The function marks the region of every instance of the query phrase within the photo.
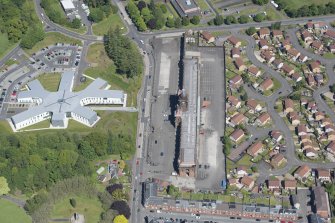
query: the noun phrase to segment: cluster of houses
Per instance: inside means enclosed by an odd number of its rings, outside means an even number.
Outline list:
[[[238,72],[242,74],[243,73],[247,74],[252,80],[253,86],[255,89],[261,92],[265,92],[270,90],[274,88],[274,83],[272,79],[268,77],[262,77],[262,72],[259,68],[254,65],[251,65],[247,66],[241,54],[242,51],[240,47],[242,43],[239,39],[234,36],[230,36],[227,40],[228,49],[230,49],[230,56],[232,59],[235,67]],[[232,85],[237,84],[236,80],[232,80]]]
[[[333,154],[335,154],[335,149],[333,143],[335,146],[335,128],[334,124],[330,118],[323,112],[319,111],[318,107],[314,101],[308,101],[307,99],[303,98],[300,100],[299,105],[295,106],[295,102],[288,98],[283,101],[283,113],[287,118],[293,130],[293,127],[298,138],[297,144],[301,147],[297,150],[303,153],[307,158],[314,159],[320,157],[320,155],[326,151],[321,150],[324,146],[329,153],[327,156],[328,159],[333,160]],[[297,111],[296,107],[301,107],[300,113]]]
[[[309,47],[314,50],[315,53],[322,54],[327,52],[334,53],[335,53],[335,31],[330,29],[328,29],[328,25],[324,22],[316,22],[314,23],[310,21],[306,24],[304,28],[299,31],[299,36],[304,44],[305,47]]]

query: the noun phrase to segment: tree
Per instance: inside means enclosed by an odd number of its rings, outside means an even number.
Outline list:
[[[150,9],[146,7],[142,9],[141,12],[142,17],[144,20],[144,22],[148,22],[151,18],[152,20],[153,15],[152,15],[150,10],[148,10]]]
[[[265,20],[265,14],[263,13],[257,13],[259,14],[255,14],[257,15],[253,18],[255,22],[263,22],[261,21]]]
[[[245,15],[241,15],[238,20],[239,23],[244,24],[249,22],[249,17]]]
[[[73,20],[71,24],[72,28],[79,29],[81,26],[81,20],[77,18],[73,19]]]
[[[126,201],[116,201],[112,203],[111,208],[112,209],[118,211],[118,212],[120,215],[124,215],[128,220],[130,216],[131,215],[129,206],[128,205]]]
[[[123,215],[119,215],[115,217],[113,221],[113,223],[128,223],[128,222],[127,218]]]
[[[241,100],[244,101],[248,100],[248,96],[246,92],[242,95],[241,96]]]
[[[223,24],[224,23],[224,19],[222,15],[217,15],[214,19],[214,24],[218,26]]]
[[[139,10],[140,11],[142,11],[145,7],[146,9],[147,5],[146,2],[141,0],[141,1],[138,2],[137,6]]]
[[[76,200],[73,198],[72,198],[69,200],[72,207],[75,208],[76,206]]]
[[[252,166],[251,168],[252,172],[255,172],[253,173],[258,172],[258,170],[257,166]]]
[[[190,20],[186,17],[183,17],[182,20],[182,25],[184,26],[188,26],[190,24]]]
[[[230,15],[226,17],[224,21],[226,25],[227,24],[228,25],[237,23],[237,21],[235,17],[231,15]]]
[[[78,147],[79,153],[89,160],[92,160],[97,157],[95,150],[90,144],[89,142],[84,140],[84,141],[81,142]]]
[[[119,167],[120,169],[124,169],[126,165],[125,161],[124,160],[120,160],[119,163]]]
[[[259,5],[264,5],[268,3],[270,1],[268,0],[252,0],[253,3]]]
[[[255,27],[250,27],[246,30],[246,34],[250,36],[254,35],[257,31]]]
[[[197,25],[200,23],[200,17],[198,16],[193,16],[190,21],[192,24]]]
[[[160,4],[160,8],[164,14],[166,14],[168,10],[167,9],[167,8],[165,4]]]
[[[334,93],[335,93],[335,84],[329,86],[331,92]]]
[[[171,28],[175,26],[175,22],[173,18],[169,17],[168,18],[166,24],[167,27]]]
[[[281,22],[276,22],[272,24],[271,25],[271,29],[274,30],[280,30],[281,28]]]
[[[89,13],[88,19],[93,22],[97,23],[103,20],[104,15],[102,10],[99,8],[91,8],[90,11],[90,15]]]
[[[127,198],[125,193],[123,193],[122,189],[116,189],[116,190],[112,192],[112,196],[114,200],[126,200],[126,198]]]
[[[112,196],[112,193],[116,190],[121,189],[119,190],[123,190],[123,185],[121,184],[111,184],[113,185],[109,185],[106,189]]]
[[[178,17],[177,17],[174,22],[175,28],[180,28],[182,26],[181,19]]]
[[[45,37],[45,33],[41,25],[34,25],[30,27],[27,32],[22,38],[21,43],[20,41],[20,46],[27,49],[31,49],[37,42],[42,41]]]
[[[0,196],[4,195],[9,193],[10,189],[8,185],[7,180],[5,177],[0,177]]]

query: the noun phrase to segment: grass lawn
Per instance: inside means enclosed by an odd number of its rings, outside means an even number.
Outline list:
[[[10,42],[7,37],[7,34],[3,33],[0,32],[0,58],[2,58],[4,56],[12,49],[17,45],[15,44]]]
[[[83,214],[85,218],[85,222],[91,223],[98,222],[100,219],[100,215],[103,211],[101,204],[98,199],[99,198],[91,198],[80,196],[81,197],[75,196],[69,196],[57,202],[54,206],[53,210],[51,214],[51,218],[68,218],[74,214],[75,213]],[[74,208],[71,206],[69,200],[70,198],[74,198],[76,201],[76,207]]]
[[[0,122],[0,126],[1,132],[6,133],[11,133],[13,132],[9,124],[6,120],[1,120]]]
[[[103,44],[99,43],[96,44],[92,44],[89,48],[87,55],[87,61],[93,65],[84,71],[85,74],[94,78],[100,77],[105,80],[111,85],[111,89],[118,90],[124,90],[127,94],[127,106],[136,106],[137,98],[137,94],[139,89],[141,85],[141,81],[142,81],[141,77],[129,78],[125,78],[127,77],[117,74],[116,75],[116,70],[115,66],[112,61],[107,55],[104,49]]]
[[[41,83],[43,87],[47,90],[52,92],[56,92],[58,90],[59,82],[60,84],[61,74],[59,73],[44,73],[46,74],[42,74],[36,78],[41,82]]]
[[[209,8],[205,1],[206,0],[195,0],[198,6],[199,6],[202,11],[208,10]]]
[[[56,32],[49,32],[47,33],[46,34],[45,39],[39,42],[31,49],[25,49],[25,51],[29,54],[31,54],[47,46],[56,44],[57,43],[72,43],[80,45],[82,45],[82,43],[80,40],[74,39]]]
[[[0,199],[0,215],[1,223],[30,223],[32,222],[30,216],[27,215],[24,210],[18,207],[14,204],[6,200]]]
[[[335,58],[335,54],[328,52],[329,53],[325,53],[323,56],[324,58],[329,59],[334,59]]]
[[[237,163],[238,166],[242,165],[244,166],[248,166],[246,167],[251,166],[252,166],[251,157],[250,155],[245,154]]]
[[[19,64],[18,61],[17,61],[14,59],[10,59],[6,61],[5,64],[6,66],[10,66],[14,64]]]
[[[121,31],[124,33],[126,32],[126,29],[119,15],[117,14],[111,14],[110,16],[104,19],[100,22],[96,24],[94,24],[92,28],[95,35],[99,35],[100,36],[105,35],[108,31],[108,30],[112,28],[113,29],[117,27],[118,25],[120,28],[123,27],[125,28]]]
[[[88,78],[87,77],[85,82],[80,82],[80,84],[75,86],[74,85],[73,92],[77,92],[83,90],[90,84],[94,81]]]
[[[49,128],[50,124],[50,119],[46,119],[48,120],[45,120],[41,122],[35,124],[24,128],[22,129],[23,131],[26,130],[38,129],[43,128]]]

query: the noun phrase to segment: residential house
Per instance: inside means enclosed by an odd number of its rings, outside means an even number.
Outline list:
[[[308,148],[304,150],[304,153],[306,157],[311,158],[316,158],[318,155],[317,151],[316,151],[312,148]]]
[[[296,126],[300,124],[300,119],[298,113],[295,111],[291,112],[289,112],[287,116],[290,122],[293,126]]]
[[[302,80],[302,76],[298,73],[296,72],[291,75],[292,80],[296,82],[300,82]]]
[[[273,60],[272,65],[273,63],[273,66],[277,69],[281,69],[283,65],[283,64],[282,60],[278,59],[274,59],[276,60]]]
[[[279,142],[283,139],[283,136],[281,132],[277,130],[274,130],[270,132],[270,135],[273,140],[278,143]]]
[[[260,39],[259,43],[258,43],[261,50],[268,50],[269,49],[269,45],[268,41],[264,39]]]
[[[255,181],[253,180],[254,179],[248,176],[245,176],[241,178],[241,181],[240,181],[243,186],[249,190],[250,190],[254,187]]]
[[[333,132],[335,131],[335,128],[333,124],[328,124],[330,125],[326,125],[324,128],[326,133]]]
[[[243,80],[241,76],[242,75],[237,75],[235,76],[231,79],[229,81],[231,87],[238,88],[243,84]]]
[[[249,174],[248,173],[247,170],[249,169],[245,166],[239,166],[238,168],[237,166],[236,173],[239,178],[244,176]]]
[[[294,73],[294,69],[290,66],[288,64],[284,63],[281,69],[282,69],[282,70],[286,75],[290,76]]]
[[[301,36],[304,42],[309,45],[310,44],[313,42],[313,38],[311,34],[306,30],[304,30],[301,34]]]
[[[314,50],[318,50],[319,51],[323,49],[323,45],[321,41],[317,40],[314,40],[311,45],[311,46]]]
[[[230,36],[227,40],[232,46],[237,48],[241,46],[241,41],[234,36]]]
[[[238,48],[233,47],[231,50],[231,57],[234,58],[239,58],[241,55],[240,49]]]
[[[284,189],[289,190],[296,190],[297,186],[297,181],[295,180],[284,180]]]
[[[284,39],[281,43],[282,47],[286,50],[290,49],[292,47],[290,42],[289,38]]]
[[[267,182],[269,191],[270,189],[271,191],[280,189],[281,185],[281,181],[280,180],[276,178],[277,179],[268,180]]]
[[[262,39],[264,39],[270,36],[270,30],[267,28],[260,28],[259,33],[259,37]]]
[[[230,178],[229,180],[228,178],[228,184],[231,186],[237,186],[238,182],[239,184],[239,179],[234,178]]]
[[[250,67],[249,65],[248,72],[248,73],[256,77],[260,76],[261,74],[261,72],[256,66],[252,65]]]
[[[310,167],[306,165],[303,165],[299,167],[294,173],[294,177],[295,177],[300,180],[303,181],[305,181],[306,178],[310,176],[311,172],[311,168]]]
[[[228,103],[231,107],[240,108],[241,104],[241,103],[238,98],[234,97],[236,96],[230,95],[232,96],[228,96],[227,101]]]
[[[246,65],[245,67],[243,60],[240,58],[236,58],[234,62],[234,63],[236,67],[239,71],[244,71],[246,69]]]
[[[298,136],[307,135],[308,134],[307,127],[307,126],[303,124],[299,124],[297,127],[297,132]]]
[[[327,134],[326,132],[327,138],[327,140],[330,141],[335,140],[335,132],[328,132]]]
[[[263,91],[261,92],[267,91],[274,87],[274,84],[271,78],[267,78],[260,84],[259,89],[259,90]]]
[[[320,63],[315,61],[311,61],[313,62],[309,63],[309,67],[312,72],[315,73],[319,73],[321,72]]]
[[[241,129],[237,129],[230,135],[230,139],[234,142],[236,143],[240,141],[245,135],[244,131]]]
[[[311,143],[312,142],[310,136],[311,135],[303,135],[298,138],[300,139],[299,142],[302,143]]]
[[[308,59],[309,58],[305,55],[301,54],[300,55],[298,59],[299,62],[302,63],[306,62]]]
[[[330,217],[329,209],[330,211],[328,195],[324,187],[318,186],[313,189],[312,197],[313,203],[312,207],[315,211],[316,209],[316,214],[325,219],[328,221]]]
[[[315,86],[316,83],[313,75],[311,74],[310,73],[307,77],[307,82],[309,86]]]
[[[239,113],[235,114],[232,118],[231,116],[230,122],[232,123],[233,127],[237,125],[243,124],[245,122],[246,118],[243,114]]]
[[[246,105],[249,109],[249,113],[254,113],[262,111],[262,106],[254,99],[248,99],[246,103]]]
[[[313,24],[313,26],[315,30],[319,30],[324,31],[328,29],[328,27],[326,23],[324,22],[317,22]]]
[[[261,126],[263,126],[268,123],[271,119],[270,115],[268,114],[270,113],[264,112],[266,113],[263,113],[256,119],[256,123]]]
[[[275,58],[271,52],[269,51],[261,51],[261,52],[260,56],[269,64],[273,62],[275,59]]]
[[[255,143],[248,147],[250,148],[247,149],[247,153],[253,157],[255,157],[264,151],[264,145],[259,141]]]
[[[203,38],[207,43],[211,43],[215,41],[215,37],[209,32],[207,31],[203,31],[201,34]]]
[[[327,30],[324,34],[325,37],[335,40],[335,31],[331,30]]]
[[[294,48],[290,48],[292,49],[288,49],[287,52],[288,55],[292,60],[296,61],[301,54],[299,51]]]
[[[284,101],[284,107],[283,105],[284,109],[284,113],[286,113],[286,114],[290,112],[293,112],[294,110],[294,104],[293,100],[292,100],[288,98],[287,97]]]
[[[321,181],[322,182],[331,182],[331,178],[330,171],[327,169],[323,169],[319,168],[318,170],[317,168],[317,179]]]
[[[327,146],[326,149],[328,152],[334,155],[335,155],[335,141],[331,141]]]
[[[271,158],[271,165],[276,168],[280,167],[282,165],[287,162],[286,158],[280,153],[279,153],[275,155]]]
[[[328,48],[331,53],[335,53],[335,44],[332,44],[328,46]]]
[[[275,38],[279,39],[283,38],[283,32],[280,30],[272,30],[272,37]]]
[[[319,121],[325,118],[325,114],[323,112],[319,111],[315,113],[314,112],[314,117],[316,121]]]

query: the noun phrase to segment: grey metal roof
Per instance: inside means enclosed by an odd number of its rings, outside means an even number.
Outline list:
[[[188,105],[187,111],[182,113],[181,118],[182,119],[181,124],[181,142],[180,147],[181,149],[180,166],[188,166],[195,165],[195,159],[197,136],[197,103],[198,95],[197,97],[198,87],[198,63],[197,59],[184,59],[184,79],[183,90],[184,88],[188,97]]]
[[[50,112],[51,115],[57,115],[57,119],[64,117],[65,118],[67,112],[73,112],[89,120],[96,116],[96,112],[88,108],[83,107],[80,105],[80,101],[85,98],[93,97],[110,98],[124,98],[124,94],[123,91],[115,90],[104,90],[100,88],[107,86],[107,82],[99,78],[94,81],[85,89],[81,91],[77,92],[72,92],[73,79],[75,74],[73,71],[65,71],[62,75],[58,90],[57,92],[50,92],[45,90],[37,79],[29,83],[28,84],[29,91],[19,92],[18,99],[31,98],[38,98],[42,99],[42,103],[35,107],[29,109],[21,113],[15,115],[11,118],[14,123],[19,123],[28,119],[36,116],[45,112]]]

